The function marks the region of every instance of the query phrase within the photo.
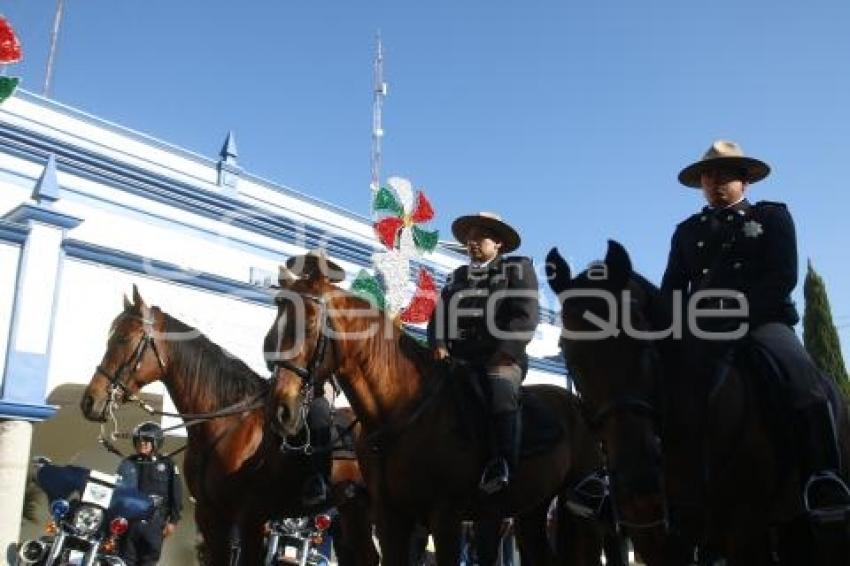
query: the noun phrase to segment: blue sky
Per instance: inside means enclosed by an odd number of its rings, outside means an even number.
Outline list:
[[[384,38],[389,95],[385,108],[384,174],[406,175],[432,198],[444,238],[454,216],[478,210],[496,210],[521,230],[525,243],[521,250],[540,261],[555,243],[579,267],[602,254],[608,237],[625,243],[637,268],[657,283],[663,270],[674,225],[702,206],[700,194],[676,184],[678,169],[699,157],[714,138],[730,138],[774,167],[772,176],[751,188],[749,198],[787,201],[797,221],[802,276],[808,256],[825,279],[847,354],[850,343],[850,273],[845,232],[849,202],[845,167],[850,153],[850,7],[846,1],[779,2],[775,0],[695,2],[412,1],[287,1],[151,0],[147,1],[67,0],[55,76],[54,99],[202,154],[215,156],[228,129],[236,130],[241,165],[257,174],[367,215],[374,37],[379,28]],[[41,92],[54,0],[3,0],[0,7],[21,35],[26,59],[8,72],[23,77],[25,89]]]

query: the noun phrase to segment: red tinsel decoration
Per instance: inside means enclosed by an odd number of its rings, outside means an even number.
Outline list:
[[[13,29],[6,19],[0,16],[0,63],[5,64],[15,63],[21,60],[22,56],[20,43]]]
[[[393,217],[387,217],[375,223],[374,226],[375,230],[378,235],[381,242],[389,249],[394,249],[396,238],[404,223],[403,218]]]
[[[400,315],[402,322],[416,324],[427,322],[436,306],[439,294],[436,287],[435,281],[428,271],[424,269],[420,269],[418,278],[417,289],[409,304]]]
[[[413,213],[410,215],[413,222],[418,224],[427,222],[433,219],[435,213],[430,203],[422,192],[418,192],[416,203]]]

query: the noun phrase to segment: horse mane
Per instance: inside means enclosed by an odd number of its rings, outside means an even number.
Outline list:
[[[186,340],[171,340],[167,342],[169,350],[169,361],[182,376],[182,387],[190,398],[214,400],[217,405],[222,406],[232,405],[265,392],[268,388],[268,383],[242,361],[212,341],[198,330],[155,307],[153,308],[164,316],[166,333],[191,333],[193,338]]]
[[[350,325],[345,330],[355,332],[363,332],[377,321],[380,326],[379,330],[364,340],[364,346],[360,354],[364,357],[360,361],[364,370],[375,378],[379,387],[389,386],[389,381],[393,381],[395,386],[400,385],[395,376],[406,376],[410,373],[411,365],[417,369],[419,374],[424,376],[427,372],[421,371],[432,364],[430,348],[419,340],[403,330],[400,326],[388,317],[387,313],[369,301],[349,291],[342,290],[342,304],[341,313],[351,309],[361,312],[367,311],[376,314],[346,318]],[[408,383],[416,383],[416,380],[404,380]]]

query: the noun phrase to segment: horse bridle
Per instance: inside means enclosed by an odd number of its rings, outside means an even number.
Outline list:
[[[103,366],[97,365],[96,372],[109,379],[107,408],[112,403],[115,396],[118,391],[122,392],[127,399],[131,399],[133,395],[123,377],[129,367],[134,368],[127,375],[135,373],[140,367],[148,347],[152,350],[155,355],[160,371],[164,375],[166,371],[165,366],[153,336],[153,319],[127,314],[125,316],[143,322],[143,333],[130,356],[112,373],[108,372]]]
[[[596,430],[602,428],[607,420],[617,414],[627,412],[640,417],[651,420],[655,429],[660,423],[660,413],[652,401],[644,397],[632,395],[622,395],[608,402],[591,415],[587,415],[586,419],[591,429]],[[657,352],[648,344],[643,346],[641,353],[641,370],[646,371],[651,371],[652,364],[657,358]]]
[[[323,296],[298,292],[298,296],[315,302],[320,310],[318,317],[320,323],[315,347],[312,355],[306,366],[302,367],[294,364],[288,360],[278,359],[270,363],[273,369],[271,380],[274,384],[278,377],[278,369],[283,368],[296,374],[302,381],[300,394],[301,398],[301,407],[302,419],[306,424],[306,416],[312,402],[317,380],[317,372],[324,361],[329,341],[329,337],[324,330],[333,326],[328,310],[327,303]],[[309,428],[305,426],[305,441],[299,445],[290,444],[284,436],[281,442],[281,450],[301,452],[308,454],[312,452],[312,447]]]
[[[608,420],[618,414],[627,413],[651,421],[653,430],[657,431],[661,423],[661,416],[653,401],[644,397],[630,395],[622,395],[610,401],[591,414],[585,414],[585,419],[592,431],[597,431],[603,427]],[[635,523],[623,520],[619,511],[613,482],[608,482],[608,487],[612,503],[611,508],[616,529],[619,530],[620,526],[624,526],[630,529],[650,529],[662,526],[666,531],[669,527],[669,514],[666,505],[666,497],[664,501],[664,507],[661,518],[644,523]],[[650,344],[646,343],[642,346],[640,367],[642,372],[651,372],[654,363],[658,358],[658,353]],[[604,454],[604,440],[599,440]],[[606,463],[606,470],[613,475],[615,471],[607,469]]]

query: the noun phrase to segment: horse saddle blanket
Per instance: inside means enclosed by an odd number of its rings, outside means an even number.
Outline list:
[[[535,455],[547,450],[560,440],[565,431],[558,417],[535,393],[533,389],[520,387],[520,410],[521,414],[520,437],[520,456],[525,457]],[[489,381],[468,368],[468,367],[454,369],[457,373],[453,376],[454,382],[464,384],[460,389],[458,408],[461,422],[466,422],[467,432],[475,431],[472,436],[482,442],[486,442],[492,433],[489,412]]]
[[[559,441],[566,432],[557,417],[534,392],[523,387],[520,394],[521,414],[521,448],[520,452],[522,457],[531,456],[546,451]]]

